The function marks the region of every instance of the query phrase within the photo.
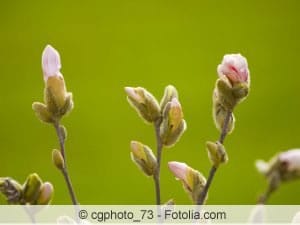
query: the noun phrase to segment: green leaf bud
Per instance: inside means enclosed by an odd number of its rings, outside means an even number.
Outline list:
[[[52,160],[54,165],[60,170],[64,169],[65,165],[64,159],[60,151],[56,149],[55,148],[52,152]]]

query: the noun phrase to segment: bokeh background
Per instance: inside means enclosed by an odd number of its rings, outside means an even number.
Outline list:
[[[173,160],[185,162],[207,175],[210,167],[205,148],[205,141],[217,139],[219,134],[212,121],[212,110],[211,95],[217,75],[216,68],[225,53],[240,53],[247,57],[251,74],[251,91],[248,99],[236,108],[236,130],[225,140],[230,162],[219,170],[210,191],[208,204],[254,204],[258,196],[266,187],[266,180],[255,170],[254,161],[259,158],[268,159],[278,151],[300,147],[300,94],[299,90],[300,14],[300,2],[296,0],[238,1],[159,0],[63,1],[14,1],[2,0],[0,4],[0,69],[0,108],[0,176],[11,176],[23,183],[29,173],[36,172],[45,180],[51,181],[55,187],[54,204],[71,204],[62,175],[53,166],[51,160],[51,150],[59,147],[53,128],[37,120],[31,108],[32,101],[42,101],[44,84],[41,69],[41,53],[46,44],[51,44],[60,52],[62,60],[62,70],[69,90],[73,92],[75,103],[74,111],[62,121],[69,131],[66,146],[70,173],[80,204],[154,204],[154,189],[152,179],[144,176],[131,161],[129,155],[129,141],[138,140],[154,148],[155,144],[153,127],[144,124],[127,102],[123,86],[143,86],[160,99],[167,84],[174,84],[179,91],[188,129],[176,146],[163,152],[161,184],[163,202],[173,198],[177,204],[190,204],[189,198],[167,168],[167,162]],[[270,199],[269,204],[300,204],[299,181],[284,184]],[[0,198],[0,203],[5,204],[4,198]]]

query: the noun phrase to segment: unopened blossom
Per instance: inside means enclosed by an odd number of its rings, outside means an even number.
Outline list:
[[[131,141],[130,145],[131,149],[131,157],[133,161],[147,176],[151,176],[154,174],[157,164],[156,159],[152,151],[149,147],[145,145],[140,142],[135,141]]]
[[[161,117],[160,108],[159,104],[154,96],[148,91],[144,88],[140,87],[124,87],[125,91],[127,95],[127,99],[131,106],[135,109],[142,119],[149,123],[155,122]]]
[[[229,81],[233,84],[237,83],[241,83],[245,82],[249,83],[250,78],[250,74],[246,58],[244,57],[240,54],[226,54],[223,58],[222,63],[217,67],[217,71],[220,77],[225,76],[226,76]]]
[[[51,45],[47,45],[44,50],[42,54],[42,68],[44,76],[44,80],[47,81],[49,77],[54,76],[62,76],[62,74],[60,72],[61,67],[61,63],[60,56],[57,50],[52,47]]]
[[[257,160],[256,162],[256,166],[259,172],[268,177],[273,176],[277,173],[281,181],[288,180],[298,178],[296,179],[300,178],[300,149],[292,149],[279,153],[274,156],[267,162],[263,160]]]
[[[160,129],[160,133],[163,144],[167,147],[172,147],[180,138],[186,129],[186,123],[184,119],[183,120],[183,115],[182,108],[177,98],[173,98],[170,102],[167,103],[164,109],[163,116],[163,121],[161,124]]]
[[[198,200],[200,195],[201,194],[206,183],[206,179],[199,171],[195,170],[184,163],[174,161],[168,163],[168,166],[170,170],[174,175],[176,178],[182,182],[184,189],[189,195],[192,200],[193,200],[195,204]]]

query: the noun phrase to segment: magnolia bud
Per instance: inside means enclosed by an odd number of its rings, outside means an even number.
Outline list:
[[[54,121],[54,120],[51,113],[48,110],[46,105],[42,103],[36,102],[35,101],[32,105],[33,110],[34,110],[36,115],[38,118],[39,119],[43,122],[48,123],[53,123]]]
[[[160,105],[161,111],[163,111],[167,103],[172,101],[173,98],[177,98],[178,100],[178,93],[175,87],[171,85],[169,85],[165,88],[164,95],[161,100]]]
[[[206,147],[208,151],[208,155],[211,162],[215,167],[218,167],[221,163],[225,163],[228,161],[228,157],[225,149],[223,145],[219,142],[212,142],[208,141],[207,143],[206,141]]]
[[[250,81],[250,75],[247,63],[247,61],[244,57],[239,54],[228,54],[230,55],[225,55],[223,59],[222,64],[219,65],[217,70],[220,78],[217,80],[215,94],[217,97],[218,101],[226,110],[233,111],[233,108],[247,96],[249,91]]]
[[[163,114],[163,120],[160,127],[160,133],[163,144],[167,147],[170,147],[174,145],[180,138],[183,133],[186,129],[186,123],[183,118],[183,114],[181,106],[177,98],[173,98],[172,101],[168,102],[165,107]]]
[[[145,89],[141,87],[131,88],[133,87],[125,87],[125,91],[127,94],[127,99],[131,106],[137,111],[141,118],[150,123],[157,121],[161,116],[159,104],[153,95]]]
[[[196,203],[206,183],[206,180],[204,176],[199,172],[186,165],[185,163],[175,162],[169,162],[168,165],[170,170],[174,175],[176,178],[182,182],[184,189],[189,195],[194,202]]]
[[[52,152],[52,159],[53,163],[57,168],[61,170],[64,169],[65,165],[64,159],[60,151],[56,149],[55,148]]]
[[[246,58],[244,57],[240,54],[228,54],[224,55],[222,63],[218,66],[217,71],[220,77],[221,77],[225,76],[231,83],[233,85],[241,83],[250,83],[250,74]]]
[[[44,94],[45,101],[48,111],[52,114],[52,118],[60,119],[65,114],[72,110],[73,104],[72,97],[71,93],[67,92],[63,76],[60,72],[61,65],[59,53],[55,49],[49,45],[47,45],[43,52],[42,57],[42,67],[44,75],[45,85],[46,83]]]
[[[30,175],[29,175],[23,186],[23,199],[24,199],[26,203],[29,203],[34,204],[37,199],[39,195],[41,186],[42,185],[42,181],[39,176],[35,173]]]
[[[273,190],[277,189],[279,185],[283,182],[291,180],[299,179],[300,177],[300,149],[293,149],[277,154],[270,159],[268,163],[262,160],[257,160],[256,162],[256,166],[259,172],[263,174],[267,178],[269,185],[269,189],[273,191]]]
[[[151,176],[154,174],[156,167],[157,164],[156,159],[151,149],[147,146],[142,144],[142,143],[135,141],[131,141],[131,157],[133,161],[147,176]]]
[[[39,205],[47,205],[51,202],[53,194],[53,185],[51,183],[47,182],[43,183],[40,189],[40,191],[36,204]]]

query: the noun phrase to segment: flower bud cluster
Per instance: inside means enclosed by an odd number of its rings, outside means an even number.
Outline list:
[[[29,175],[23,185],[19,184],[16,180],[8,177],[4,178],[0,178],[0,191],[7,199],[8,203],[13,204],[20,204],[41,205],[45,205],[50,204],[52,199],[54,190],[52,184],[49,182],[43,182],[37,174],[34,173]]]

